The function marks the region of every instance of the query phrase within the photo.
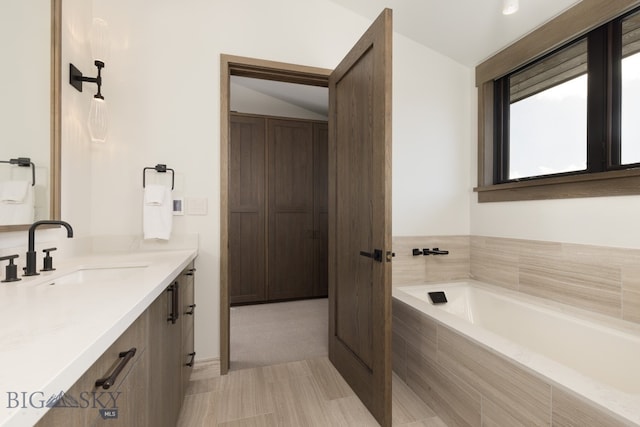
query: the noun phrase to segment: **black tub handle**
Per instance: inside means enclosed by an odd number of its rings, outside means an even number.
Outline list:
[[[107,377],[96,380],[95,385],[97,387],[101,387],[106,390],[115,384],[118,376],[124,368],[129,361],[133,358],[136,352],[136,348],[134,347],[127,351],[118,353],[121,360],[113,372]]]

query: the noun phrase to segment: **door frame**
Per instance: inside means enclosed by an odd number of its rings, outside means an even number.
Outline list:
[[[328,87],[329,77],[333,70],[327,69],[225,54],[221,54],[220,59],[221,68],[220,73],[220,332],[220,371],[222,375],[228,373],[230,362],[230,318],[229,289],[229,252],[228,248],[229,240],[229,164],[230,124],[230,79],[231,75],[284,82],[324,87]]]

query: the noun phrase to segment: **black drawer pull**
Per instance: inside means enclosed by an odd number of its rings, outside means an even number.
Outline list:
[[[191,309],[183,314],[188,315],[194,315],[194,311],[196,307],[196,304],[192,304],[188,306]]]
[[[174,325],[179,317],[179,286],[178,282],[175,282],[167,288],[167,292],[171,292],[171,311],[166,321],[170,321]]]
[[[196,352],[192,352],[188,354],[191,358],[189,362],[187,363],[186,364],[187,367],[193,367],[195,358]]]
[[[196,271],[196,268],[191,268],[193,269],[190,269],[184,274],[188,276],[193,276],[195,271]]]
[[[115,384],[118,376],[124,368],[129,361],[133,358],[136,352],[136,348],[134,347],[127,351],[118,353],[121,360],[118,365],[112,373],[107,377],[96,380],[95,385],[97,387],[101,387],[106,390]]]

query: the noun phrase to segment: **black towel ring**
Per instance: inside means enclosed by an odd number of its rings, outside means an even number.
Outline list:
[[[170,170],[172,177],[172,184],[171,188],[173,191],[174,187],[175,177],[175,173],[173,169],[169,168],[167,168],[166,164],[158,164],[154,167],[147,167],[143,168],[143,188],[147,187],[146,186],[146,171],[149,170],[154,170],[158,173],[165,173]]]

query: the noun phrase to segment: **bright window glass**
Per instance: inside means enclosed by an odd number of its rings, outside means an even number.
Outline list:
[[[623,20],[622,26],[623,42],[623,57],[621,67],[621,131],[621,146],[620,151],[622,164],[640,163],[640,52],[640,14],[635,14]]]

